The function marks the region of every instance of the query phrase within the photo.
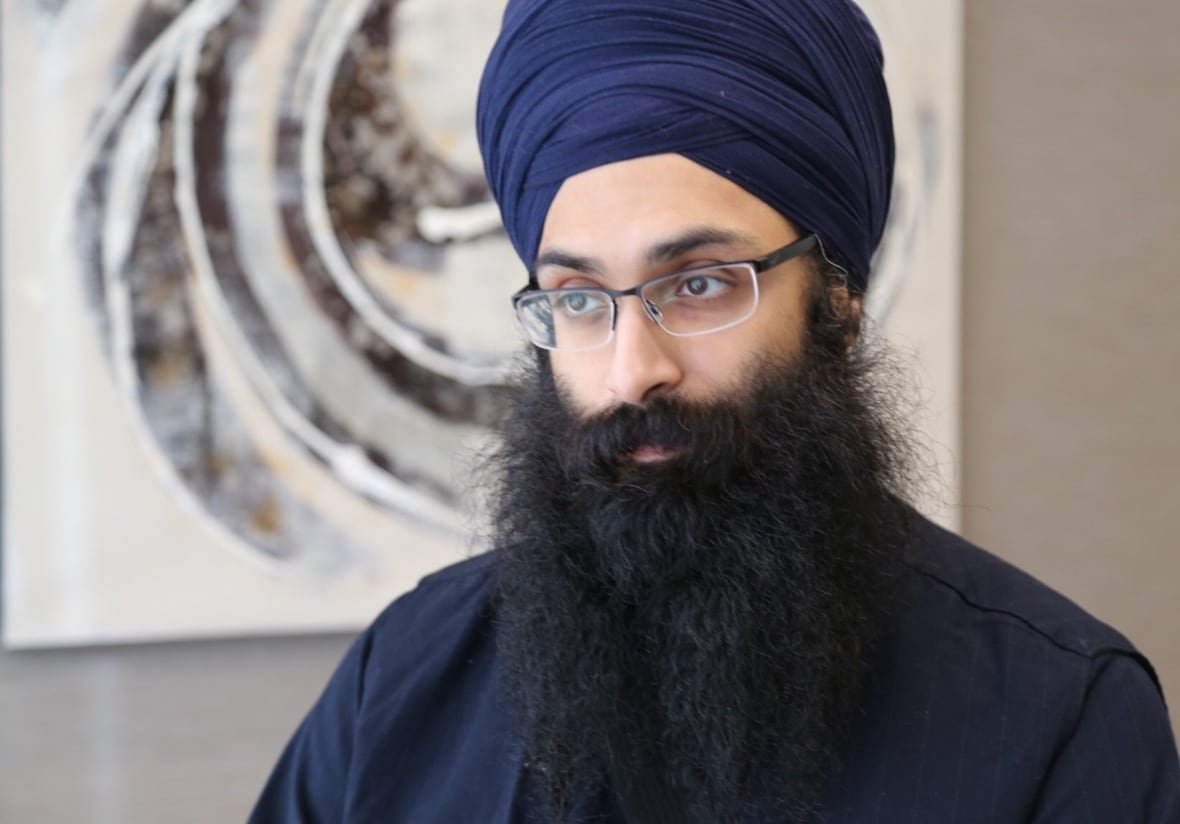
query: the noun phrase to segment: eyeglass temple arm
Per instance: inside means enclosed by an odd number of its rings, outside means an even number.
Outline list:
[[[755,262],[756,270],[762,272],[779,265],[791,259],[810,252],[819,242],[818,236],[813,233],[810,233],[777,251]]]

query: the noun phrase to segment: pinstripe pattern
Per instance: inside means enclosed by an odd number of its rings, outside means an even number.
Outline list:
[[[1001,822],[1124,824],[1180,824],[1180,766],[1158,683],[1149,664],[1122,636],[1016,569],[926,522],[922,522],[893,615],[878,651],[844,769],[830,792],[827,820],[833,824],[994,824]],[[251,820],[255,822],[303,822],[489,824],[533,822],[510,718],[499,695],[493,621],[487,606],[491,559],[484,556],[432,576],[386,611],[352,648],[279,762]],[[578,820],[620,824],[618,812],[590,799]]]

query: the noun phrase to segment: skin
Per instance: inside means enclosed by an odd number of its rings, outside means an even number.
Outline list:
[[[542,233],[535,274],[541,288],[595,284],[623,290],[657,275],[700,265],[757,258],[798,238],[799,232],[786,218],[733,182],[679,155],[666,153],[596,167],[566,180],[553,200]],[[550,361],[556,380],[585,417],[622,404],[642,405],[659,394],[670,393],[689,401],[709,401],[740,390],[753,362],[768,356],[790,361],[802,347],[810,284],[808,259],[798,257],[760,275],[760,303],[753,317],[734,327],[701,336],[678,337],[667,334],[645,314],[637,298],[621,299],[613,340],[602,348],[580,352],[550,352]],[[638,448],[632,458],[638,461],[655,461],[668,456],[657,444]],[[702,233],[730,236],[706,242],[676,243]]]

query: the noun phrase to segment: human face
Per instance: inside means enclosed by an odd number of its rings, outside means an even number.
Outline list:
[[[555,196],[543,227],[535,273],[539,287],[602,286],[623,290],[656,275],[707,264],[757,258],[798,238],[798,231],[785,217],[734,183],[678,154],[661,154],[604,165],[568,178]],[[554,377],[581,415],[587,416],[623,404],[641,405],[659,394],[670,393],[691,401],[710,401],[743,389],[753,363],[769,358],[790,362],[803,346],[809,288],[808,261],[795,258],[760,277],[760,302],[755,315],[737,326],[700,336],[678,337],[667,334],[646,315],[639,301],[625,298],[619,302],[614,338],[604,347],[584,352],[554,351],[549,354]]]

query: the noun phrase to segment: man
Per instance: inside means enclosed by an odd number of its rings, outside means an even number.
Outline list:
[[[431,576],[389,608],[356,642],[288,747],[255,809],[254,821],[441,822],[839,822],[1180,821],[1180,770],[1159,685],[1149,664],[1124,638],[1027,576],[924,520],[903,502],[914,476],[908,440],[880,354],[860,334],[861,301],[888,208],[893,148],[879,46],[863,14],[848,0],[513,0],[485,72],[477,120],[488,176],[510,237],[531,274],[514,307],[538,354],[519,377],[494,472],[494,551]]]

